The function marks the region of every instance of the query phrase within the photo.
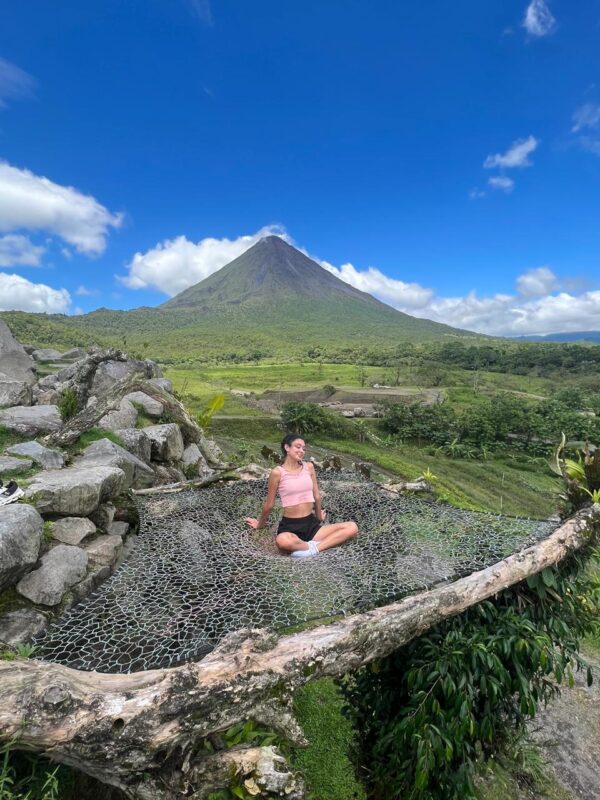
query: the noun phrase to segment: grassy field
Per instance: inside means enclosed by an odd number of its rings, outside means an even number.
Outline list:
[[[265,361],[257,364],[240,364],[205,366],[195,369],[169,368],[165,374],[177,384],[187,380],[189,392],[192,386],[201,391],[203,386],[224,390],[237,389],[259,393],[266,390],[319,388],[325,385],[337,387],[358,387],[378,383],[393,386],[418,388],[426,377],[426,372],[422,374],[418,368],[403,364],[393,369],[375,366],[359,366],[347,364],[316,363],[312,361],[297,361],[285,363],[270,363]],[[437,388],[443,389],[458,402],[471,402],[489,392],[508,391],[547,397],[555,387],[555,382],[549,379],[481,371],[477,373],[457,368],[444,370],[444,379]]]
[[[427,448],[406,444],[399,447],[385,447],[359,440],[308,436],[308,444],[324,450],[348,455],[351,459],[368,461],[387,475],[410,479],[429,469],[437,476],[436,490],[439,498],[460,507],[492,512],[545,518],[556,512],[561,483],[547,468],[544,462],[493,458],[484,461],[452,459]],[[239,365],[212,367],[199,370],[169,369],[166,373],[193,413],[199,412],[218,392],[226,395],[225,405],[208,429],[231,458],[261,462],[260,449],[264,444],[276,449],[283,432],[276,418],[266,418],[264,412],[251,407],[244,399],[231,394],[231,389],[259,393],[266,390],[319,388],[324,385],[360,387],[363,369],[370,383],[383,372],[379,367],[362,368],[341,364],[278,364]],[[482,386],[490,388],[497,382],[503,388],[525,393],[549,391],[548,381],[519,376],[499,376],[493,373],[483,373],[476,393],[472,387],[472,373],[454,370],[457,385],[446,388],[449,402],[459,408],[472,405],[483,398]],[[507,378],[507,387],[497,378]],[[378,423],[368,420],[370,429]]]

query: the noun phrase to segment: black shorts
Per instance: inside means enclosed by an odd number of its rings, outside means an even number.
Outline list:
[[[307,542],[313,539],[320,528],[322,523],[317,518],[313,512],[309,515],[301,518],[292,518],[282,517],[277,530],[277,534],[285,532],[292,532],[302,540]]]

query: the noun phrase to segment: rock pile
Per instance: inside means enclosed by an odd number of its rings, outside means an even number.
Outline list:
[[[0,441],[10,442],[0,450],[0,480],[15,478],[24,489],[24,501],[0,508],[0,643],[19,644],[39,633],[55,616],[90,593],[113,572],[131,536],[137,532],[137,513],[127,491],[190,478],[203,478],[224,467],[219,449],[209,441],[172,393],[172,386],[153,361],[133,359],[115,349],[84,351],[76,348],[65,353],[22,346],[16,341],[5,323],[0,320]],[[36,363],[54,361],[59,370],[36,380]],[[69,400],[70,419],[63,420],[65,398]]]

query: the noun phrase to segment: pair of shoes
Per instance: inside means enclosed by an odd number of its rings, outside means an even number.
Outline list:
[[[0,480],[0,506],[14,502],[23,496],[23,491],[18,486],[15,481],[10,481],[5,487]]]

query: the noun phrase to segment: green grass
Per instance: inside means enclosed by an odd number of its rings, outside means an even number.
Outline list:
[[[363,788],[355,776],[350,758],[354,735],[351,723],[341,713],[343,701],[332,679],[323,679],[308,683],[295,694],[295,707],[298,719],[310,744],[308,748],[294,751],[292,759],[293,766],[301,771],[307,782],[311,798],[315,800],[365,800],[366,796]]]
[[[419,376],[413,366],[402,364],[396,369],[377,366],[357,366],[352,364],[318,363],[308,360],[296,359],[281,363],[272,363],[267,360],[257,364],[239,364],[204,366],[195,369],[173,368],[167,370],[167,376],[174,381],[175,388],[179,390],[182,384],[187,381],[187,393],[207,400],[216,389],[239,389],[259,393],[268,389],[277,390],[320,388],[327,384],[340,387],[367,388],[374,382],[403,388],[420,386]],[[474,373],[460,368],[444,369],[445,379],[437,389],[444,390],[453,402],[471,404],[482,400],[488,391],[508,391],[529,394],[549,395],[555,385],[550,379],[496,373],[483,371],[478,374],[478,392],[473,391]]]
[[[480,800],[574,800],[574,796],[557,783],[549,776],[540,752],[534,744],[525,744],[518,758],[503,756],[497,759],[490,759],[481,769],[481,775],[477,782],[477,795]]]
[[[403,445],[398,448],[384,448],[368,443],[334,440],[315,435],[311,442],[321,447],[348,454],[370,462],[404,478],[413,479],[429,468],[437,476],[436,493],[439,498],[462,508],[521,516],[546,518],[555,512],[558,502],[558,494],[562,487],[560,480],[540,466],[533,473],[529,464],[526,469],[498,459],[483,461],[452,459],[438,454],[429,455],[426,450],[410,444]]]

